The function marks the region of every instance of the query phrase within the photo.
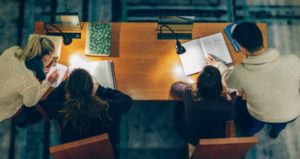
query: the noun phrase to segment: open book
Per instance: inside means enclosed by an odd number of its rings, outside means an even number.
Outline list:
[[[228,49],[222,33],[218,33],[212,35],[193,40],[186,43],[182,44],[186,49],[186,51],[184,54],[180,54],[179,56],[186,76],[202,71],[206,64],[206,59],[208,54],[210,54],[215,57],[216,60],[219,61],[223,62],[227,64],[233,62]]]
[[[87,61],[74,65],[70,65],[69,68],[68,67],[58,63],[52,66],[51,67],[49,72],[51,72],[57,69],[59,73],[59,77],[57,81],[51,86],[56,87],[62,82],[64,76],[67,71],[68,70],[69,70],[70,74],[74,69],[80,68],[84,69],[89,72],[93,79],[94,80],[100,84],[101,86],[108,87],[114,89],[116,88],[115,80],[114,69],[113,64],[111,60],[103,60],[99,61]]]

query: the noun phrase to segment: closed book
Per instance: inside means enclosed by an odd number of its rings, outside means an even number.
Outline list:
[[[112,26],[111,24],[95,23],[88,23],[86,34],[86,40],[85,51],[85,55],[96,56],[109,56],[111,52],[110,46],[111,38],[111,34]]]
[[[232,35],[233,31],[237,24],[238,23],[233,23],[231,24],[230,24],[224,28],[224,31],[227,37],[230,41],[234,48],[236,52],[239,52],[240,50],[240,48],[236,40],[233,39]]]

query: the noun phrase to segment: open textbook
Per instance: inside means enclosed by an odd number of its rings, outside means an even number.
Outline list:
[[[216,60],[219,61],[223,62],[226,64],[231,63],[233,62],[228,49],[222,33],[218,33],[212,35],[193,40],[186,43],[182,44],[186,49],[185,53],[179,55],[183,68],[184,72],[186,76],[200,72],[205,67],[208,54],[210,54],[215,57]]]
[[[100,84],[101,86],[108,87],[114,89],[116,88],[114,72],[113,64],[111,60],[102,60],[100,61],[87,61],[75,64],[68,67],[59,63],[52,65],[49,72],[51,72],[57,69],[59,74],[59,78],[58,78],[57,82],[53,83],[52,85],[53,87],[57,87],[62,81],[64,76],[67,72],[71,73],[74,69],[80,68],[84,69],[89,72],[93,79],[94,80]]]

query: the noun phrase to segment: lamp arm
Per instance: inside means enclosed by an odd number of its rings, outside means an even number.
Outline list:
[[[54,28],[63,36],[64,34],[61,29],[54,25],[55,24],[44,23],[44,30],[46,30],[46,35],[48,32],[49,27],[48,29],[47,27],[48,25]]]
[[[162,24],[160,27],[160,35],[162,31],[163,26],[164,27],[166,27],[170,32],[171,30],[171,33],[175,35],[176,41],[178,41],[178,39],[177,35],[171,27],[165,24]]]
[[[165,24],[162,24],[160,27],[160,36],[161,34],[162,28],[165,27],[169,29],[172,33],[173,35],[174,33],[176,41],[177,51],[176,49],[177,54],[182,54],[187,51],[186,50],[184,47],[183,47],[178,39],[177,35],[172,28]]]
[[[62,31],[60,28],[53,24],[45,23],[44,24],[44,30],[46,30],[46,34],[48,34],[48,29],[50,29],[46,27],[49,26],[51,26],[56,29],[63,38],[63,41],[65,45],[67,45],[71,44],[72,40],[71,38],[66,37],[66,36]]]

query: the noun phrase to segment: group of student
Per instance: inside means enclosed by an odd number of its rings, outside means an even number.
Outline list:
[[[211,55],[207,59],[207,65],[198,77],[197,83],[193,85],[182,82],[175,82],[171,87],[171,93],[181,98],[184,103],[184,109],[179,111],[180,115],[177,120],[180,125],[178,131],[179,135],[187,142],[196,145],[200,138],[210,138],[225,137],[225,125],[227,120],[235,120],[237,125],[245,136],[253,136],[263,128],[265,124],[271,125],[269,136],[275,139],[288,123],[295,120],[300,113],[300,60],[293,54],[281,54],[275,49],[263,47],[263,38],[261,32],[255,23],[243,22],[236,26],[233,32],[233,37],[238,43],[242,51],[246,56],[245,60],[231,69],[222,63],[217,61]],[[88,72],[82,69],[73,70],[65,81],[48,94],[49,86],[58,79],[58,72],[56,71],[47,74],[46,68],[51,62],[51,58],[54,51],[54,45],[49,39],[35,35],[22,50],[18,45],[5,50],[0,57],[0,121],[7,119],[13,119],[21,127],[38,122],[45,116],[50,119],[55,119],[60,127],[61,135],[61,141],[64,143],[108,132],[116,157],[118,154],[120,135],[119,127],[121,114],[125,112],[130,108],[132,101],[131,97],[117,90],[102,87],[100,83],[96,83]],[[227,88],[236,89],[236,95],[232,101],[222,97],[223,87]]]

